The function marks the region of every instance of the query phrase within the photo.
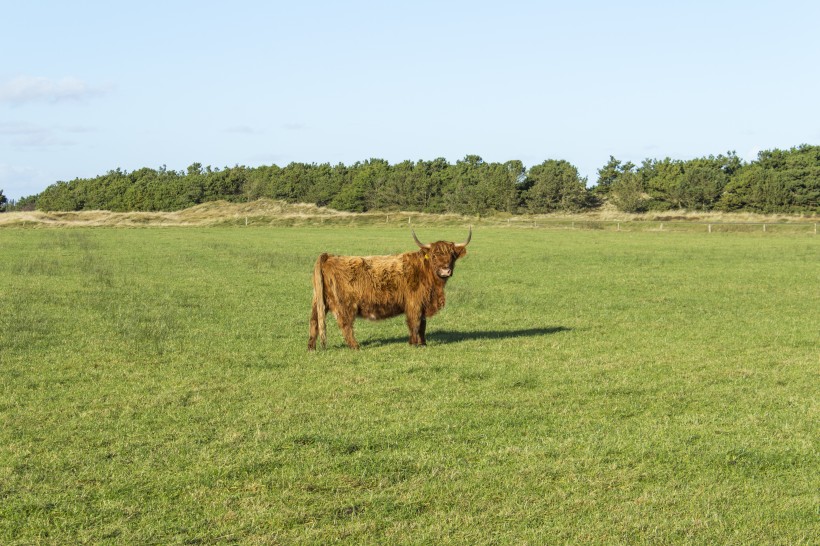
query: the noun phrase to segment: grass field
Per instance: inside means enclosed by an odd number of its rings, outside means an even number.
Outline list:
[[[220,544],[507,544],[583,543],[816,544],[820,531],[820,240],[810,234],[547,231],[479,227],[447,290],[448,306],[428,323],[428,347],[409,348],[403,319],[356,323],[360,352],[345,349],[334,320],[328,322],[329,350],[306,353],[311,268],[318,253],[381,254],[414,249],[407,227],[98,228],[0,229],[0,544]],[[417,227],[420,239],[463,240],[467,230],[461,226]]]

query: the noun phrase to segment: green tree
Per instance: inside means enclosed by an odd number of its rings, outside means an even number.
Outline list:
[[[670,196],[679,207],[694,210],[709,210],[713,208],[728,180],[728,176],[714,161],[706,160],[696,160],[686,164],[683,175],[679,179],[679,183]]]
[[[300,189],[301,196],[298,201],[313,203],[319,206],[326,206],[330,204],[334,198],[341,190],[348,181],[349,174],[346,167],[342,163],[333,168],[329,163],[307,165],[304,171],[305,176]]]
[[[621,172],[615,182],[611,185],[610,192],[610,197],[614,205],[621,211],[632,213],[636,213],[645,211],[647,207],[647,201],[644,186],[640,175],[632,170]]]
[[[769,213],[776,212],[820,212],[820,146],[803,145],[789,150],[770,150],[760,152],[756,161],[738,170],[726,185],[716,208],[727,211],[746,210]]]
[[[444,198],[445,189],[451,185],[451,181],[454,174],[453,168],[445,158],[436,158],[435,160],[429,161],[421,161],[417,162],[416,169],[425,180],[425,186],[417,194],[420,201],[420,210],[432,213],[441,213],[446,211],[445,199]]]
[[[646,207],[657,210],[667,210],[675,207],[671,200],[671,196],[680,184],[680,180],[684,173],[683,162],[668,157],[662,160],[646,159],[638,170],[643,185],[650,197]]]
[[[202,202],[221,200],[235,201],[240,200],[243,193],[243,189],[247,180],[247,167],[237,165],[230,168],[225,168],[215,172],[201,171],[199,175],[193,175],[202,177],[204,190],[202,198]]]
[[[329,206],[334,209],[355,212],[364,212],[371,209],[378,198],[374,194],[375,189],[384,183],[389,165],[383,160],[376,160],[372,159],[363,164],[358,162],[346,170],[345,181],[341,189],[333,198]]]
[[[367,202],[367,193],[365,187],[358,183],[354,182],[344,186],[340,192],[336,194],[329,204],[329,207],[337,210],[353,212],[365,212],[367,209],[366,200]]]
[[[6,206],[8,201],[6,196],[4,194],[2,189],[0,189],[0,212],[5,212],[6,210]]]
[[[36,210],[36,204],[37,196],[33,195],[21,198],[13,203],[13,207],[9,210],[20,211],[29,211]],[[7,204],[7,211],[9,208]]]
[[[684,161],[667,158],[659,160],[646,159],[638,170],[644,185],[651,199],[648,204],[650,208],[658,210],[681,208],[697,210],[710,210],[714,208],[729,180],[741,168],[742,163],[733,151],[726,156],[718,155]]]
[[[253,168],[237,166],[220,170],[193,163],[184,171],[144,168],[131,172],[115,169],[97,177],[54,183],[39,194],[10,205],[4,202],[6,210],[36,207],[45,210],[176,210],[211,200],[223,199],[235,201],[268,197],[294,202],[309,202],[354,211],[406,209],[438,213],[482,214],[494,211],[516,212],[523,204],[530,211],[575,210],[594,205],[599,198],[608,198],[618,206],[628,210],[682,208],[700,209],[745,210],[768,212],[820,212],[820,146],[802,145],[791,150],[763,150],[751,164],[743,163],[734,152],[684,161],[671,159],[646,159],[637,171],[631,162],[623,163],[612,156],[598,172],[597,185],[588,192],[575,167],[565,161],[550,160],[525,171],[520,160],[489,164],[478,155],[469,155],[452,165],[444,157],[429,161],[404,161],[394,165],[376,158],[349,167],[342,165],[292,163],[282,169],[276,165]]]
[[[415,197],[417,179],[415,171],[415,166],[412,161],[403,161],[383,170],[380,177],[374,181],[373,195],[370,201],[370,208],[378,210],[417,210],[418,208]]]
[[[632,162],[623,163],[610,155],[609,161],[600,169],[598,169],[598,178],[597,183],[593,190],[597,195],[604,196],[608,194],[612,186],[624,172],[631,172],[635,166]]]
[[[764,175],[764,170],[760,165],[757,164],[748,166],[738,172],[729,182],[725,188],[717,205],[718,209],[729,212],[745,210],[755,210],[753,204],[754,200],[752,196],[753,188],[759,186]]]
[[[527,175],[527,190],[524,197],[527,208],[532,212],[539,213],[546,213],[558,210],[569,211],[577,211],[584,207],[586,200],[586,194],[585,179],[581,178],[576,167],[564,160],[548,160],[538,165],[531,167]]]
[[[74,185],[64,181],[59,181],[47,188],[37,197],[37,206],[38,210],[51,211],[69,211],[80,210],[76,197],[73,191]]]
[[[413,164],[409,176],[409,182],[410,193],[408,196],[408,210],[419,211],[429,211],[433,201],[440,198],[440,193],[441,189],[435,176],[436,172],[432,162],[428,162],[420,160]]]
[[[456,162],[452,169],[453,175],[445,191],[444,201],[447,212],[475,215],[485,213],[489,208],[486,201],[485,188],[481,186],[482,171],[486,169],[486,165],[483,159],[477,155],[467,155],[464,159]]]
[[[803,145],[786,150],[776,150],[761,152],[757,161],[769,176],[762,186],[759,198],[762,208],[770,212],[777,211],[800,212],[820,212],[820,146]],[[773,176],[776,172],[780,176]]]
[[[280,199],[290,202],[306,201],[307,187],[309,176],[308,171],[310,167],[308,164],[292,162],[282,169],[273,180],[270,197],[276,199]]]
[[[516,212],[518,206],[520,187],[525,177],[525,169],[522,162],[518,160],[514,160],[503,163],[494,163],[490,164],[482,181],[485,186],[488,197],[488,207],[497,211],[511,213]]]
[[[281,168],[275,165],[269,166],[261,166],[255,169],[251,169],[248,175],[247,183],[244,188],[245,200],[250,201],[265,197],[275,198],[275,193],[274,189],[278,178],[281,172]]]

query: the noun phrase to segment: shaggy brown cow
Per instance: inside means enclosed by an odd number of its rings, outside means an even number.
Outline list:
[[[419,346],[425,345],[426,318],[432,316],[446,304],[444,290],[447,279],[452,276],[456,260],[464,255],[472,233],[471,228],[467,239],[463,244],[441,241],[429,244],[422,244],[413,232],[413,237],[420,250],[397,255],[360,257],[356,256],[336,256],[323,253],[316,261],[313,277],[313,297],[308,350],[315,350],[318,335],[324,348],[326,344],[325,316],[328,310],[335,315],[347,345],[354,349],[360,348],[353,334],[353,322],[357,316],[373,320],[384,319],[405,313],[410,335],[409,344]]]

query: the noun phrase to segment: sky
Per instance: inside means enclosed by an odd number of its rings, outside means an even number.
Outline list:
[[[166,168],[181,171],[196,162],[213,167],[279,165],[295,162],[349,164],[376,157],[395,162],[443,157],[453,163],[471,153],[492,162],[519,159],[528,167],[552,158],[568,160],[593,184],[609,156],[638,164],[646,158],[688,159],[734,151],[747,162],[760,151],[820,142],[820,1],[519,1],[245,1],[0,1],[0,188],[10,200],[38,193],[56,181],[98,176],[113,169]]]

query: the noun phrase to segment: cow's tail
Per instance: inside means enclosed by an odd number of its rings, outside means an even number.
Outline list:
[[[313,295],[311,316],[309,349],[314,349],[317,333],[321,344],[322,348],[326,348],[326,306],[324,294],[324,284],[322,270],[322,266],[328,257],[328,254],[324,253],[316,260],[313,276]]]

